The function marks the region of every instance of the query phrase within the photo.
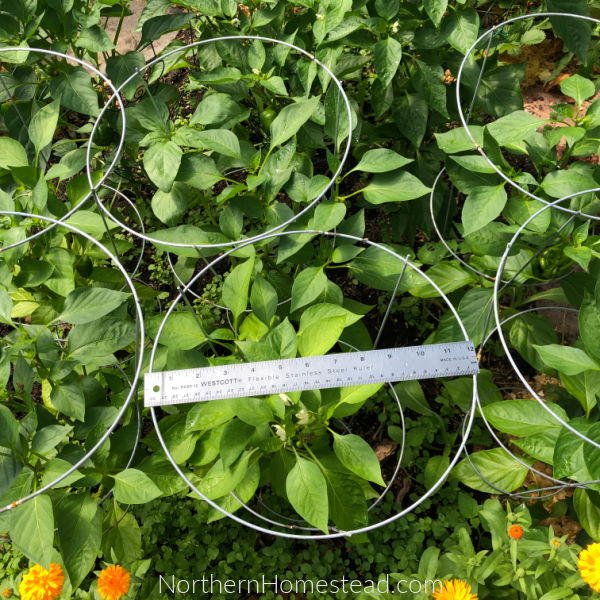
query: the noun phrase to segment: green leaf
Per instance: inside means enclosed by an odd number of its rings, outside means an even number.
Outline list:
[[[19,436],[19,424],[8,407],[0,403],[0,447],[15,449]]]
[[[273,413],[269,405],[264,399],[254,398],[236,398],[230,400],[230,404],[236,416],[244,422],[255,427],[259,427],[268,423],[273,420]]]
[[[493,298],[493,290],[489,288],[474,288],[467,291],[461,299],[458,307],[458,311],[470,339],[476,347],[481,343],[484,337],[493,327],[489,321]],[[458,331],[456,339],[459,339]]]
[[[167,347],[182,350],[189,350],[195,348],[207,340],[201,327],[191,313],[187,310],[174,312],[170,315],[160,336],[159,343]],[[154,339],[158,333],[158,330],[163,319],[163,315],[156,315],[151,317],[147,324],[147,333],[150,338]]]
[[[52,388],[50,399],[53,405],[62,413],[83,422],[85,415],[85,401],[83,391],[81,387],[75,383],[61,383]]]
[[[584,298],[579,311],[579,331],[586,351],[594,358],[600,360],[600,337],[597,332],[600,332],[600,306],[596,303],[596,299],[588,290],[584,290]]]
[[[133,322],[113,317],[106,317],[73,327],[67,337],[69,357],[79,360],[83,364],[111,356],[113,352],[119,350],[132,343],[135,339],[136,330]]]
[[[398,169],[413,161],[413,159],[406,158],[392,150],[382,148],[378,149],[368,150],[362,157],[357,165],[351,171],[360,171],[374,173],[379,173],[391,171]]]
[[[488,131],[500,146],[509,146],[518,142],[525,140],[535,133],[540,126],[544,124],[544,120],[539,118],[524,110],[519,110],[502,117],[491,123],[486,126]]]
[[[513,491],[521,486],[529,470],[516,461],[501,448],[470,453],[470,459],[478,470],[488,481],[501,490],[508,492]],[[488,493],[498,494],[498,490],[484,482],[470,464],[469,460],[465,458],[457,464],[451,475],[468,487]],[[528,462],[525,457],[521,457],[524,462]]]
[[[429,115],[429,108],[424,98],[419,94],[410,94],[406,93],[393,100],[393,114],[394,122],[400,133],[404,136],[412,143],[415,148],[419,148],[427,129],[427,123]]]
[[[115,47],[105,30],[98,25],[94,25],[83,30],[79,38],[75,42],[75,47],[83,48],[93,53],[100,53],[109,51],[114,49]]]
[[[57,76],[50,78],[49,83],[49,87],[53,98],[58,99],[59,97],[62,105],[67,108],[83,114],[95,117],[99,114],[98,97],[96,92],[93,87],[91,78],[87,71],[82,67],[74,67],[65,73],[61,73]]]
[[[177,176],[177,180],[185,183],[192,187],[202,190],[210,188],[224,177],[217,168],[213,159],[201,153],[193,152],[195,153],[187,153],[182,156],[180,167]]]
[[[142,553],[141,536],[140,528],[132,514],[123,512],[115,502],[114,507],[107,512],[103,526],[107,531],[102,537],[102,551],[105,556],[114,556],[116,560],[124,564],[141,558]]]
[[[234,419],[225,425],[219,442],[220,446],[219,452],[225,468],[229,468],[239,457],[249,443],[251,436],[254,432],[256,428],[239,419]]]
[[[11,540],[15,547],[34,563],[39,564],[49,570],[53,547],[54,535],[54,520],[52,503],[49,496],[42,494],[34,498],[12,510],[10,521],[10,532]]]
[[[465,236],[477,231],[495,219],[502,211],[506,205],[507,195],[504,185],[506,184],[502,183],[496,186],[478,186],[472,189],[465,200],[461,216],[463,227],[463,235]]]
[[[474,9],[469,8],[460,10],[452,10],[448,16],[442,21],[441,32],[451,46],[463,54],[467,52],[470,47],[477,39],[479,30],[479,15]]]
[[[198,480],[197,487],[205,496],[212,500],[222,497],[234,490],[241,482],[244,478],[248,469],[248,463],[250,456],[250,452],[246,451],[241,457],[231,468],[225,468],[222,460],[218,459],[206,474],[202,478]]]
[[[193,19],[195,15],[194,13],[177,13],[173,14],[155,16],[148,19],[143,23],[141,40],[139,45],[142,46],[148,42],[156,40],[166,33],[181,29]]]
[[[554,344],[541,346],[533,344],[533,346],[540,356],[543,361],[549,366],[566,375],[575,375],[587,370],[600,370],[600,364],[597,363],[582,350],[576,348]]]
[[[558,478],[568,477],[580,481],[587,481],[593,479],[587,468],[584,457],[584,447],[588,445],[580,436],[573,433],[566,428],[562,428],[559,433],[556,440],[551,464],[553,465],[554,472],[554,476]],[[575,418],[569,423],[576,431],[585,436],[589,437],[588,433],[592,424],[581,418]]]
[[[25,149],[19,142],[8,137],[0,137],[0,168],[9,169],[12,167],[27,167],[29,163]]]
[[[141,52],[131,51],[124,54],[117,54],[108,58],[106,65],[106,73],[116,87],[120,87],[136,70],[142,70],[145,65],[145,58]],[[137,75],[121,90],[121,94],[128,100],[132,100],[138,87],[142,81],[141,77]]]
[[[342,464],[348,469],[360,477],[364,479],[385,487],[385,483],[382,478],[380,464],[375,453],[368,443],[360,437],[354,434],[340,435],[333,431],[333,448],[336,455]]]
[[[105,288],[94,287],[92,288],[77,288],[70,293],[66,298],[64,302],[62,311],[53,322],[66,322],[75,325],[87,323],[95,320],[111,312],[127,301],[129,294]]]
[[[344,328],[359,320],[361,316],[353,313],[338,305],[323,303],[311,306],[303,312],[300,321],[300,327],[297,335],[298,347],[301,356],[316,356],[325,354],[338,340]]]
[[[327,472],[327,487],[329,504],[329,508],[331,519],[338,528],[344,531],[348,531],[366,526],[368,523],[368,515],[365,494],[362,487],[356,478],[345,473],[331,470],[325,465]]]
[[[362,190],[365,199],[372,204],[380,204],[390,202],[402,202],[419,198],[430,192],[431,188],[424,186],[418,178],[411,174],[405,171],[395,171],[397,172],[376,175],[370,184]]]
[[[444,71],[441,65],[437,64],[430,64],[417,60],[417,64],[418,68],[413,78],[413,83],[418,92],[426,99],[430,107],[445,117],[449,117],[446,100],[447,96],[447,88],[443,81]]]
[[[574,74],[562,80],[559,85],[562,93],[574,99],[577,106],[581,106],[582,102],[595,94],[596,90],[593,82],[577,74]]]
[[[247,308],[250,282],[254,268],[254,259],[253,257],[236,266],[226,277],[223,285],[222,294],[222,300],[224,305],[231,310],[236,322],[238,318]]]
[[[225,156],[241,159],[241,152],[238,137],[232,132],[225,129],[209,129],[211,130],[200,131],[195,134],[199,143],[208,149],[212,150]]]
[[[297,455],[296,463],[286,477],[286,492],[290,503],[297,513],[310,524],[328,533],[328,522],[329,518],[327,484],[325,478],[317,465],[310,461]]]
[[[214,401],[195,404],[188,413],[186,419],[186,431],[203,431],[213,429],[232,419],[235,415],[233,404],[227,400]]]
[[[28,129],[30,139],[33,144],[37,155],[44,148],[51,143],[55,132],[59,116],[60,104],[60,100],[54,100],[53,102],[41,108],[31,119]]]
[[[190,189],[186,184],[179,182],[174,182],[169,192],[165,192],[159,189],[154,196],[151,204],[154,215],[161,221],[167,225],[174,225],[186,211],[188,199],[190,195]]]
[[[320,102],[316,96],[306,100],[301,100],[290,105],[284,107],[273,121],[270,127],[271,138],[270,149],[282,144],[295,135],[305,122],[310,119]]]
[[[575,489],[573,496],[573,505],[579,521],[586,532],[596,542],[600,541],[600,506],[591,499],[592,493],[587,490],[579,487]],[[599,496],[594,494],[596,498]]]
[[[540,315],[534,314],[522,314],[512,320],[509,333],[509,339],[511,344],[528,363],[538,370],[545,371],[549,368],[544,363],[540,356],[534,349],[534,345],[545,345],[556,344],[558,340],[555,329],[548,319]]]
[[[183,153],[180,147],[172,141],[162,141],[154,144],[147,149],[144,155],[143,162],[146,172],[151,181],[161,190],[165,192],[169,192],[177,175],[180,166]]]
[[[469,137],[464,127],[459,127],[443,133],[434,133],[439,148],[446,154],[452,154],[472,150],[476,147]],[[470,126],[469,130],[479,146],[483,146],[484,128],[479,126]]]
[[[190,119],[190,125],[200,124],[201,125],[209,125],[226,128],[249,116],[249,111],[243,106],[231,98],[228,94],[222,93],[214,93],[209,95],[205,95]]]
[[[431,457],[427,462],[424,471],[424,479],[425,487],[429,490],[438,482],[448,468],[450,463],[448,455],[437,455]]]
[[[114,496],[117,501],[126,504],[140,504],[148,502],[162,495],[161,491],[151,479],[146,474],[139,470],[130,468],[124,470],[113,476],[115,483],[113,490]]]
[[[250,296],[250,302],[252,310],[257,317],[266,325],[270,325],[272,319],[277,309],[278,299],[277,293],[274,287],[266,280],[259,276],[254,279]]]
[[[436,27],[439,27],[443,16],[447,8],[448,0],[424,0],[423,5],[429,17]]]
[[[554,171],[547,174],[541,184],[542,189],[552,198],[560,198],[578,192],[596,188],[598,185],[594,179],[591,172],[583,172],[573,169]]]
[[[455,263],[446,261],[438,263],[429,269],[426,273],[438,286],[442,291],[447,294],[468,284],[473,280],[472,274]],[[419,276],[415,278],[418,283],[409,289],[410,294],[422,298],[438,297],[440,293],[423,278]]]
[[[99,240],[107,233],[107,229],[112,230],[118,227],[118,224],[108,219],[104,221],[101,215],[95,212],[84,210],[79,210],[65,221],[65,222],[84,231]]]
[[[328,280],[324,272],[323,267],[309,267],[305,269],[296,277],[292,286],[292,295],[291,312],[303,307],[317,299],[325,290]]]
[[[549,18],[556,35],[564,41],[568,50],[576,54],[577,58],[586,65],[588,52],[591,40],[591,23],[582,19],[570,17],[558,17],[554,16]],[[577,15],[589,15],[589,6],[587,0],[547,0],[547,10],[550,12],[559,12]]]
[[[484,407],[483,411],[486,418],[496,429],[508,434],[523,437],[543,433],[552,428],[559,429],[563,426],[536,401],[531,399],[516,399],[495,402]],[[551,402],[546,402],[545,405],[557,416],[568,422],[568,417],[565,411],[559,406]]]
[[[57,508],[57,526],[61,552],[71,584],[74,588],[78,587],[86,576],[92,569],[99,554],[102,534],[102,514],[95,499],[87,494],[68,495],[60,502]]]
[[[373,48],[374,55],[373,62],[375,69],[384,89],[388,87],[397,72],[402,56],[402,46],[397,40],[390,36],[377,42]]]

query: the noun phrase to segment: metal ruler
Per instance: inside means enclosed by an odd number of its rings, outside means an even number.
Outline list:
[[[144,405],[148,407],[300,391],[401,381],[475,374],[479,372],[478,362],[472,341],[457,342],[333,354],[318,356],[216,366],[144,374]]]

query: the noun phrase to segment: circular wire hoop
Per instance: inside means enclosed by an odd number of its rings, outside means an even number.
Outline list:
[[[547,204],[532,215],[520,226],[513,236],[501,258],[498,268],[496,281],[494,282],[493,303],[493,310],[498,336],[513,370],[524,386],[541,407],[557,422],[563,427],[567,429],[583,441],[590,444],[595,447],[600,449],[600,443],[595,441],[579,432],[572,426],[563,419],[554,413],[551,409],[538,395],[527,380],[519,368],[511,352],[503,332],[502,327],[503,322],[500,316],[499,300],[500,290],[500,280],[511,248],[525,228],[532,220],[545,211],[553,208],[560,203],[582,194],[581,192],[570,195]],[[575,212],[570,219],[571,220],[578,216],[588,218],[580,213]],[[600,188],[598,188],[592,191],[600,191]]]
[[[88,460],[104,443],[116,428],[129,406],[131,400],[137,392],[137,386],[141,372],[144,353],[144,321],[139,298],[132,280],[118,258],[106,247],[92,236],[76,227],[53,218],[29,213],[13,211],[0,211],[0,216],[19,217],[43,221],[51,225],[44,229],[36,235],[44,234],[58,226],[62,227],[75,234],[81,236],[102,251],[114,264],[122,274],[134,300],[137,332],[136,336],[138,353],[133,376],[130,381],[130,387],[123,404],[111,424],[104,433],[88,452],[67,470],[51,482],[4,507],[0,507],[0,514],[15,508],[49,490],[74,472]],[[4,251],[9,248],[0,248],[0,254]]]
[[[344,101],[349,129],[343,153],[338,167],[325,188],[298,213],[284,222],[267,231],[245,239],[226,242],[193,244],[189,243],[164,241],[133,229],[111,216],[124,230],[150,243],[155,243],[167,248],[195,248],[200,249],[233,247],[248,243],[257,242],[270,234],[284,229],[316,206],[329,191],[341,173],[349,155],[352,139],[352,112],[350,102],[341,82],[327,66],[307,51],[291,43],[267,37],[254,35],[216,37],[197,41],[174,49],[153,59],[142,68],[136,70],[117,88],[119,92],[142,73],[171,55],[181,53],[193,48],[207,44],[222,41],[234,41],[253,40],[281,45],[297,52],[308,58],[325,71],[337,87],[338,93],[338,110],[336,114],[336,131],[339,120],[339,99]],[[105,105],[100,112],[90,135],[90,146],[93,140],[97,128],[110,104],[114,100],[114,96]],[[108,212],[103,203],[99,201],[99,206],[103,211]],[[91,177],[88,164],[88,177],[91,182]],[[333,140],[336,145],[338,140]]]
[[[494,34],[503,27],[510,24],[532,18],[547,18],[554,17],[583,20],[595,24],[600,24],[600,20],[592,17],[570,13],[550,12],[541,12],[517,16],[495,25],[480,35],[467,51],[460,65],[456,79],[456,100],[460,121],[474,147],[485,160],[490,167],[508,184],[526,196],[541,203],[554,206],[557,202],[550,202],[536,195],[520,185],[504,174],[490,158],[476,140],[468,125],[470,115],[465,117],[461,102],[461,84],[463,77],[463,72],[470,57],[481,41],[489,38],[483,64],[479,76],[478,84],[483,76],[487,54],[491,46]],[[588,219],[596,220],[600,218],[596,215],[591,215],[563,206],[555,206],[559,210]],[[598,191],[598,187],[582,191],[570,197],[578,196]]]
[[[90,64],[78,58],[56,51],[47,49],[23,47],[0,47],[0,59],[3,53],[14,52],[34,53],[53,56],[73,62],[100,77],[113,94],[108,100],[100,113],[102,114],[114,99],[118,100],[118,105],[121,118],[122,133],[112,160],[106,167],[102,176],[96,184],[93,183],[91,172],[91,155],[93,134],[99,122],[100,116],[95,120],[86,148],[86,172],[90,190],[86,195],[61,217],[57,219],[52,219],[50,226],[29,236],[25,239],[3,247],[2,250],[9,250],[34,239],[52,229],[66,220],[79,210],[106,181],[119,161],[125,139],[126,125],[126,115],[122,99],[118,90],[107,76]]]
[[[398,513],[377,523],[349,531],[336,531],[332,533],[306,534],[293,533],[289,531],[293,526],[285,525],[286,531],[277,531],[248,521],[226,510],[202,493],[183,471],[172,456],[162,435],[154,407],[149,407],[160,444],[175,470],[191,489],[211,507],[238,523],[259,532],[286,538],[321,540],[349,536],[368,532],[388,524],[408,514],[432,495],[443,483],[459,459],[465,447],[474,417],[477,398],[477,375],[473,375],[473,390],[471,406],[466,416],[463,431],[463,437],[454,457],[450,461],[449,465],[436,482],[415,502]],[[274,232],[261,236],[260,242],[289,235],[311,234],[360,242],[382,250],[398,260],[401,264],[414,270],[434,288],[449,307],[457,322],[461,333],[468,342],[468,335],[456,310],[439,286],[415,265],[392,250],[370,240],[347,234],[314,230],[302,230],[298,231]],[[238,250],[252,244],[256,240],[248,240],[219,256],[195,275],[179,292],[178,296],[166,312],[158,329],[151,351],[148,372],[152,373],[153,366],[160,337],[168,319],[187,291],[208,269]]]

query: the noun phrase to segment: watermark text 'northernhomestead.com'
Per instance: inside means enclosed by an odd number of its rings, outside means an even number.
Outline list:
[[[344,576],[338,579],[324,580],[287,579],[276,576],[268,577],[264,575],[251,579],[234,580],[230,579],[221,579],[211,574],[191,579],[180,578],[176,579],[174,575],[168,576],[159,575],[159,593],[163,594],[184,595],[204,595],[211,596],[215,594],[264,594],[270,591],[274,593],[289,594],[302,594],[311,593],[326,594],[371,592],[404,594],[431,593],[442,590],[442,581],[436,580],[402,579],[397,576],[392,578],[389,574],[380,577],[377,581],[349,579]]]

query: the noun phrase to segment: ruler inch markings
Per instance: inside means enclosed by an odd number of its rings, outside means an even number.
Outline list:
[[[149,407],[216,400],[222,399],[331,388],[475,374],[480,371],[473,343],[469,341],[425,345],[331,354],[327,355],[232,364],[149,373],[144,375],[144,406]]]

